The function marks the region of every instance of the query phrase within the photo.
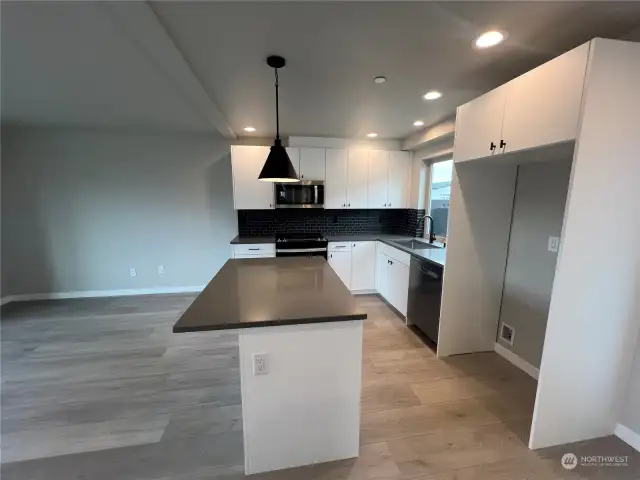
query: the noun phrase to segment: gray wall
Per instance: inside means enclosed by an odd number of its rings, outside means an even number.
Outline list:
[[[205,285],[231,255],[229,241],[237,234],[237,217],[233,207],[229,145],[218,136],[185,134],[133,133],[68,128],[2,127],[2,296],[38,293],[198,286]],[[137,277],[130,277],[129,267],[137,268]],[[159,276],[157,265],[163,265],[166,273]]]
[[[534,366],[539,368],[540,364],[545,334],[557,257],[557,253],[547,252],[548,236],[560,236],[562,225],[571,168],[571,159],[560,161],[520,165],[518,171],[511,232],[500,320],[516,329],[513,347],[499,339],[498,342]]]

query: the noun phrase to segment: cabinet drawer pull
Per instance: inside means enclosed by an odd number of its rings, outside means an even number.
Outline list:
[[[495,150],[496,146],[492,141],[490,144],[490,151],[494,152],[493,151]]]
[[[333,247],[335,248],[345,248],[345,246],[343,245],[339,245],[337,246]]]
[[[257,248],[250,248],[247,250],[254,251],[258,251],[261,249]]]
[[[505,146],[506,148],[506,142],[503,142],[505,141],[501,139],[499,147],[502,149],[504,149]]]

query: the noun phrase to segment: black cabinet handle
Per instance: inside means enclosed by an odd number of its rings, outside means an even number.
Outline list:
[[[304,176],[305,175],[301,174],[301,178],[304,178]]]
[[[349,202],[347,206],[350,207],[350,203]]]
[[[332,258],[332,254],[330,254],[330,258]]]
[[[502,148],[506,147],[506,142],[503,142],[505,141],[501,139],[499,147]]]
[[[494,152],[493,151],[495,150],[496,146],[492,141],[490,144],[490,151]]]

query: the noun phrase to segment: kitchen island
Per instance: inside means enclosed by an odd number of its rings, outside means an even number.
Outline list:
[[[354,457],[358,456],[359,444],[363,321],[367,316],[357,305],[354,298],[324,258],[293,257],[229,260],[180,318],[173,328],[174,333],[238,328],[244,446],[245,473],[250,474]]]

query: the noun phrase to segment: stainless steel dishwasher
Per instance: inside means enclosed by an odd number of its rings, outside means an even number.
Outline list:
[[[428,261],[412,257],[411,262],[407,314],[408,323],[412,324],[424,333],[434,343],[438,342],[439,321],[441,300],[443,267]]]

